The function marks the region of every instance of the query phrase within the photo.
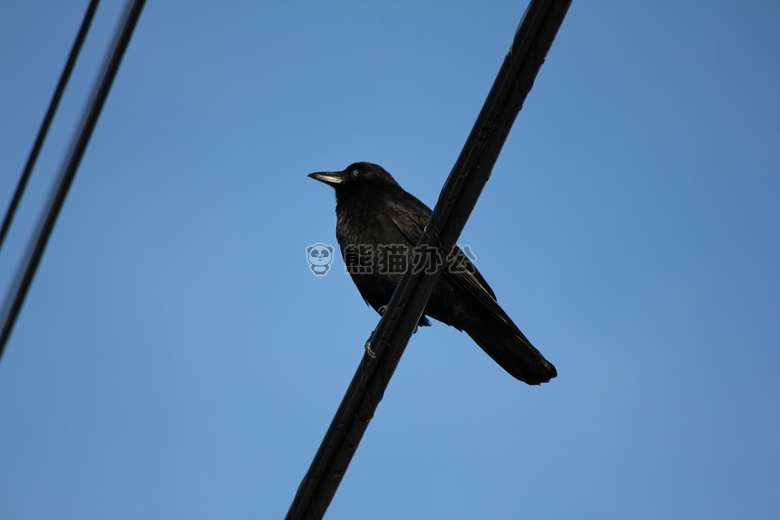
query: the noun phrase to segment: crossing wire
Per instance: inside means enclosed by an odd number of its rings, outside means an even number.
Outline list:
[[[89,4],[80,28],[72,47],[67,60],[32,148],[0,228],[0,252],[5,238],[34,167],[57,109],[86,36],[100,0],[91,0]]]
[[[81,127],[73,144],[60,177],[59,182],[48,206],[48,211],[44,208],[45,216],[39,229],[25,267],[9,292],[8,297],[3,307],[3,324],[0,333],[0,359],[23,303],[61,209],[102,109],[145,3],[145,0],[129,0],[125,13],[124,22],[117,30],[112,52],[97,83],[92,100],[82,121]]]

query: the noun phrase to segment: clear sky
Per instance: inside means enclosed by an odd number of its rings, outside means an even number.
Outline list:
[[[358,159],[380,163],[407,189],[432,207],[497,73],[526,5],[522,2],[148,2],[0,365],[0,519],[283,518],[362,356],[363,346],[379,317],[364,304],[338,257],[325,277],[310,272],[304,249],[318,242],[336,245],[333,190],[306,177],[312,171],[339,170]],[[459,243],[468,245],[503,307],[537,347],[558,367],[559,378],[538,388],[514,381],[465,335],[437,322],[413,338],[329,510],[328,518],[732,519],[780,517],[780,203],[780,3],[768,0],[619,2],[575,0]],[[5,210],[88,2],[0,1],[0,205]],[[101,7],[13,231],[0,255],[0,287],[4,292],[71,136],[122,6],[108,0]]]

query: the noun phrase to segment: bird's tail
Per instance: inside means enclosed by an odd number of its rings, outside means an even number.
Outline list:
[[[512,376],[530,385],[536,385],[547,382],[558,375],[555,368],[530,342],[497,304],[499,312],[487,313],[474,322],[465,326],[463,330],[494,360]]]

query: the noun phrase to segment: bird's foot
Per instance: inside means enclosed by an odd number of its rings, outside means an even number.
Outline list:
[[[387,308],[387,305],[384,305],[377,309],[377,312],[381,315],[379,316],[383,316]],[[413,333],[414,335],[417,331],[419,326],[415,326]]]
[[[374,336],[375,331],[372,331],[371,335],[366,342],[364,347],[366,352],[371,358],[375,358],[376,356],[375,352],[371,348],[371,343]],[[382,317],[387,309],[387,305],[383,305],[377,309],[377,311]]]
[[[371,335],[366,342],[364,347],[366,352],[371,358],[375,358],[376,356],[375,352],[371,348],[371,343],[373,339],[375,331],[372,331]],[[381,315],[379,316],[383,316],[387,308],[387,305],[383,305],[376,310]],[[414,335],[417,331],[419,326],[415,326],[413,333]]]

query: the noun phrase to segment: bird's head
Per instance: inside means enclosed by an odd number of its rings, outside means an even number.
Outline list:
[[[336,191],[337,196],[340,194],[374,186],[383,185],[388,185],[399,186],[390,174],[380,166],[372,163],[364,162],[358,162],[352,164],[342,171],[332,172],[322,172],[312,173],[307,176],[333,187]]]

